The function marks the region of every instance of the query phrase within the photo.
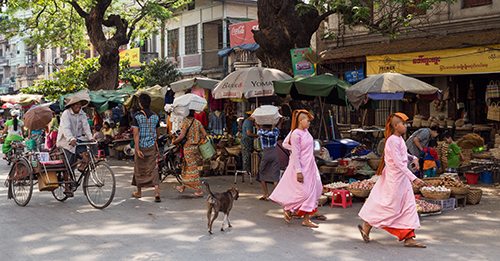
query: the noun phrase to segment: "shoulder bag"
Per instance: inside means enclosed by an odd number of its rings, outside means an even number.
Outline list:
[[[190,125],[186,131],[186,133],[184,137],[179,143],[180,145],[184,145],[187,141],[187,137],[186,137],[191,127],[195,120],[196,119],[193,119]]]

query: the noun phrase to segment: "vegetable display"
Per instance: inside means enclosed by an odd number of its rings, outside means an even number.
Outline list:
[[[348,186],[348,183],[340,182],[334,182],[336,183],[332,183],[324,185],[325,188],[334,189],[340,188]]]
[[[442,208],[440,205],[429,203],[423,200],[416,199],[417,209],[417,211],[424,213],[433,212],[437,212],[442,210]]]
[[[362,180],[364,181],[360,181],[354,182],[348,185],[347,188],[352,189],[364,189],[371,190],[375,184],[376,183],[370,180]]]
[[[422,187],[421,190],[425,191],[436,192],[444,192],[451,193],[451,190],[443,186],[433,187],[435,186],[424,186],[426,187]]]

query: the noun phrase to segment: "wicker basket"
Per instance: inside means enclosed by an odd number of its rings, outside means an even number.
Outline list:
[[[450,198],[451,193],[449,192],[442,192],[432,191],[420,190],[420,191],[425,198],[434,199],[446,199]]]
[[[424,178],[423,180],[426,184],[426,185],[430,186],[434,186],[436,187],[440,185],[440,184],[443,180],[443,178]]]
[[[455,123],[455,121],[454,120],[448,119],[447,121],[446,119],[447,126],[453,127]]]
[[[241,148],[240,146],[237,146],[233,147],[226,147],[227,152],[232,155],[236,156],[241,155],[242,151],[241,152]]]
[[[471,204],[474,205],[480,203],[482,196],[483,192],[481,189],[471,188],[468,193],[467,196],[467,204]]]
[[[377,170],[380,164],[382,159],[380,158],[372,158],[374,159],[369,159],[367,163],[373,170]]]
[[[420,188],[416,186],[412,186],[414,194],[419,194],[420,192]]]
[[[323,195],[318,199],[318,205],[321,206],[325,204],[328,200],[328,197]]]
[[[354,189],[348,188],[348,189],[353,195],[353,196],[361,198],[367,198],[369,195],[371,191],[371,189]]]
[[[458,187],[444,186],[447,188],[451,190],[451,194],[454,195],[463,195],[468,194],[469,190],[469,188],[465,187]]]

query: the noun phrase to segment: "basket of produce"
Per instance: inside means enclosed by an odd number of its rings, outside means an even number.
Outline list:
[[[466,203],[468,204],[472,204],[473,205],[478,204],[481,200],[483,191],[481,189],[471,188],[470,187],[469,193],[468,191]]]
[[[318,205],[321,206],[325,204],[328,200],[328,197],[324,195],[322,195],[318,200]]]
[[[420,188],[416,186],[412,186],[414,194],[419,194],[420,192]]]
[[[333,183],[327,184],[323,186],[323,189],[329,191],[333,191],[337,189],[341,189],[346,187],[350,184],[342,182],[341,182],[337,182]]]
[[[454,195],[463,195],[468,193],[470,188],[470,186],[462,183],[462,182],[457,180],[453,178],[451,173],[447,174],[443,177],[443,185],[447,188],[451,190],[451,194]]]
[[[373,158],[368,160],[368,164],[373,170],[377,170],[381,162],[382,158]]]
[[[423,180],[426,184],[428,186],[433,186],[435,187],[443,185],[443,178],[424,178]]]
[[[447,199],[449,198],[451,194],[451,190],[445,187],[441,186],[436,187],[432,186],[421,187],[420,191],[425,198],[434,199]]]
[[[423,200],[416,199],[417,209],[419,215],[423,214],[427,214],[439,212],[442,210],[442,206],[435,204],[429,203]]]
[[[354,182],[348,185],[347,188],[353,195],[357,197],[364,198],[368,197],[375,183],[376,182],[374,182],[370,180],[362,180],[364,181],[360,181]]]

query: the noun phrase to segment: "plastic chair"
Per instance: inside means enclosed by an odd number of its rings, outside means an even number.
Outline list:
[[[348,190],[338,189],[339,190],[334,190],[333,193],[331,207],[336,206],[343,206],[344,210],[349,204],[352,208],[352,196],[351,198],[350,193]],[[338,200],[340,195],[340,198],[341,202],[337,203],[336,201],[335,203],[335,197],[337,194],[337,200]],[[349,195],[349,201],[347,201],[347,195]]]
[[[253,184],[252,179],[252,175],[246,171],[240,170],[236,170],[235,173],[235,177],[234,184],[236,184],[237,180],[237,175],[239,174],[243,174],[242,177],[242,181],[244,184],[244,178],[247,174],[249,176],[250,180],[250,184]]]
[[[102,158],[105,157],[105,151],[101,149],[102,150],[98,150],[98,155],[97,156],[98,158]]]

